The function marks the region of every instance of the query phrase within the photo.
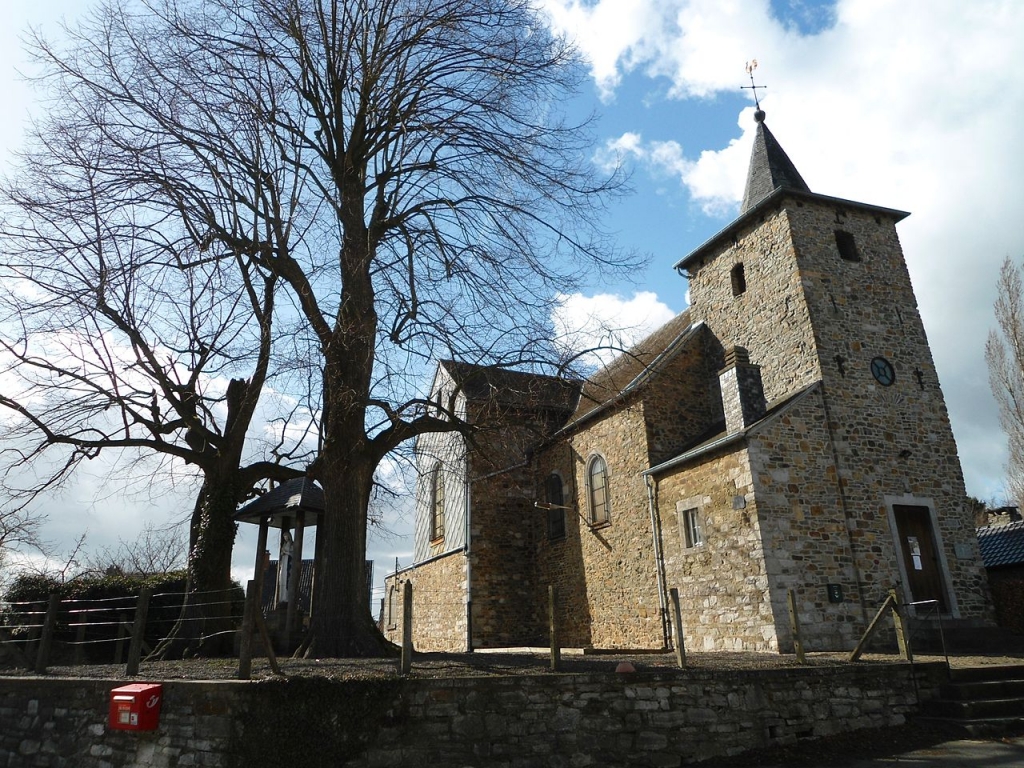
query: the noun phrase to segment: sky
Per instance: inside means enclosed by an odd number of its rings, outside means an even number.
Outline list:
[[[594,285],[579,294],[563,296],[556,324],[587,334],[588,318],[616,318],[616,323],[650,331],[686,307],[686,283],[671,267],[737,216],[755,125],[746,64],[753,59],[767,123],[814,192],[911,212],[898,229],[958,443],[968,493],[989,501],[1003,498],[1006,450],[984,363],[984,343],[994,323],[992,307],[999,268],[1005,257],[1024,258],[1023,195],[1017,190],[1024,173],[1022,60],[1024,52],[1024,2],[1014,0],[680,0],[541,0],[554,27],[575,39],[591,74],[570,110],[595,111],[593,163],[624,162],[632,174],[632,193],[614,203],[606,220],[622,246],[650,254],[648,268],[627,283]],[[159,495],[126,494],[99,469],[40,505],[51,541],[70,542],[86,529],[91,547],[107,546],[134,535],[146,522],[186,516],[191,507],[191,489],[183,486]],[[18,39],[29,24],[56,35],[60,16],[71,18],[89,4],[84,0],[0,1],[5,20],[0,30],[0,98],[6,109],[0,127],[0,171],[6,171],[33,106],[33,93],[17,76],[27,61]],[[386,515],[394,536],[369,539],[368,548],[380,578],[395,562],[410,564],[412,520],[397,510]],[[256,530],[247,525],[235,545],[235,574],[250,579]]]

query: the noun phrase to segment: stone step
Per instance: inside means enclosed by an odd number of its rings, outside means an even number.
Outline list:
[[[1024,663],[1009,665],[992,665],[954,668],[950,669],[950,682],[955,684],[990,681],[1007,681],[1024,680]]]
[[[946,651],[950,653],[1024,653],[1024,636],[1018,635],[1005,628],[988,626],[973,626],[969,623],[944,621],[940,630],[939,623],[933,619],[911,619],[909,623],[912,649],[917,653]]]
[[[1024,718],[1012,716],[971,720],[922,715],[913,719],[920,724],[940,728],[949,734],[950,738],[961,737],[985,737],[1024,732]]]
[[[922,709],[924,715],[970,721],[1015,717],[1024,718],[1024,697],[1007,699],[953,700],[943,698],[925,702]]]
[[[1024,676],[1020,679],[988,680],[969,682],[953,682],[945,684],[940,687],[940,698],[955,700],[1004,699],[1024,697]]]

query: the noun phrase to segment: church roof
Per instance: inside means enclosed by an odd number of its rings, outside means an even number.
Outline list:
[[[579,401],[570,423],[576,422],[594,413],[610,402],[640,386],[676,348],[677,344],[691,327],[689,312],[684,311],[645,338],[632,348],[620,354],[584,382]]]
[[[579,394],[580,386],[578,382],[555,376],[512,370],[496,366],[488,366],[442,359],[440,363],[469,400],[495,399],[503,404],[537,408],[559,409],[567,412],[571,410]]]
[[[764,122],[765,113],[759,109],[755,114],[757,125],[751,156],[744,196],[740,211],[741,216],[778,189],[786,189],[811,192],[793,163]]]
[[[744,196],[738,217],[674,265],[676,270],[689,270],[695,267],[699,268],[702,258],[742,232],[748,221],[761,211],[779,203],[783,197],[795,197],[869,212],[875,215],[881,215],[898,222],[908,216],[907,212],[811,192],[793,163],[764,122],[764,111],[758,110],[755,115],[758,125],[752,150]]]

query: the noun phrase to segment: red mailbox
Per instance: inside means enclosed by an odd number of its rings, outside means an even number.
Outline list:
[[[140,731],[157,729],[162,698],[162,684],[132,684],[113,689],[111,693],[108,725],[112,729]]]

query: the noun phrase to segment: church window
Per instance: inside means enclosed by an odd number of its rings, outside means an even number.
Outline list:
[[[564,539],[566,530],[565,519],[564,498],[562,478],[556,473],[551,473],[545,483],[545,499],[549,507],[547,511],[547,535],[550,540]]]
[[[431,484],[430,541],[443,540],[445,533],[445,494],[444,479],[440,463],[433,468]]]
[[[744,264],[738,263],[731,269],[731,278],[732,292],[734,297],[742,295],[746,290],[746,282]]]
[[[595,455],[590,460],[587,466],[587,491],[591,525],[596,526],[606,524],[610,521],[609,509],[607,464],[601,456]]]
[[[683,532],[683,539],[684,547],[691,548],[702,546],[704,542],[703,521],[701,517],[700,510],[696,508],[683,510],[681,520]]]
[[[854,236],[849,232],[842,230],[835,230],[834,232],[837,246],[840,256],[843,260],[853,262],[858,262],[862,261],[861,257],[858,250]]]

